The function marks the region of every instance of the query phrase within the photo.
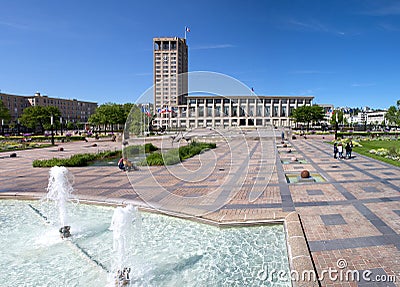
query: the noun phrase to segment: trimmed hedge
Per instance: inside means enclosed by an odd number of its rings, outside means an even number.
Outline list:
[[[121,151],[106,151],[101,153],[93,154],[86,153],[84,154],[78,154],[74,155],[69,158],[54,158],[46,160],[33,160],[33,167],[50,167],[57,166],[74,167],[78,167],[87,166],[90,162],[107,158],[113,158],[121,156]]]
[[[144,145],[137,145],[127,146],[123,148],[123,153],[124,157],[132,157],[139,154],[150,153],[158,150],[158,147],[155,146],[151,143],[147,143],[143,146]]]
[[[337,135],[340,137],[345,136],[369,136],[367,137],[374,136],[382,136],[389,135],[387,136],[394,135],[392,136],[400,135],[400,133],[397,131],[383,132],[385,131],[360,131],[346,132],[338,131]]]
[[[192,157],[206,150],[216,148],[216,144],[214,143],[193,142],[186,146],[179,147],[179,149],[172,149],[165,153],[157,152],[151,154],[147,156],[145,160],[140,163],[141,165],[158,166],[167,165],[171,165],[176,164],[184,160]]]

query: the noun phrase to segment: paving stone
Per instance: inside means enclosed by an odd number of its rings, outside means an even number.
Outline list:
[[[385,175],[392,176],[399,175],[392,172],[381,172]]]
[[[329,214],[327,215],[320,215],[321,218],[325,225],[342,225],[347,224],[345,220],[344,219],[341,214]]]
[[[359,270],[358,272],[359,276],[359,280],[357,283],[357,287],[396,287],[396,286],[393,282],[389,282],[388,279],[388,274],[381,268],[372,268],[374,269]],[[385,282],[376,282],[378,281],[382,281],[382,279],[386,279]]]
[[[324,194],[322,190],[320,189],[307,189],[307,194],[311,196],[314,195],[322,195]]]
[[[353,174],[342,174],[342,176],[348,178],[355,177],[355,175]]]
[[[366,186],[361,188],[366,192],[371,192],[371,193],[373,192],[378,193],[376,192],[381,192],[381,190],[380,190],[374,186]]]

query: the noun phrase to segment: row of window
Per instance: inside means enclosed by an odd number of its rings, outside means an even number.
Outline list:
[[[160,67],[158,66],[162,64],[160,60],[156,60],[155,65],[156,63],[156,67]],[[176,63],[177,65],[176,60],[171,60],[170,64],[172,65],[176,65]],[[163,61],[164,64],[168,62],[168,59],[166,58],[164,58]]]
[[[159,91],[157,91],[156,94],[158,96],[162,95],[163,94]],[[173,95],[176,96],[176,93],[171,91],[170,95],[173,96]]]
[[[156,79],[156,85],[161,85],[161,83],[162,81],[164,85],[168,85],[168,82],[175,83],[176,83],[176,77],[171,77],[171,79],[167,79],[169,78],[167,76],[164,80],[158,79]]]
[[[280,110],[278,106],[273,106],[272,111],[270,106],[265,106],[264,109],[260,106],[256,109],[250,108],[247,110],[241,107],[233,106],[234,107],[224,106],[225,107],[221,110],[220,106],[213,109],[209,107],[205,109],[202,107],[197,108],[197,114],[195,108],[190,108],[188,113],[190,117],[205,117],[209,116],[220,117],[226,116],[231,117],[235,117],[239,116],[240,117],[251,116],[264,117],[262,116],[268,117],[272,116],[273,117],[284,117],[291,116],[294,108],[289,108],[289,115],[286,107],[282,107]],[[182,117],[186,117],[187,111],[182,111]]]
[[[177,72],[176,69],[171,69],[170,71],[166,70],[164,70],[162,71],[164,75],[167,74],[172,73],[176,73]],[[156,73],[160,74],[161,72],[161,70],[160,69],[156,69]]]
[[[203,103],[210,104],[219,104],[223,102],[224,104],[229,103],[237,103],[244,104],[248,103],[249,104],[253,104],[257,102],[257,104],[270,103],[279,104],[279,103],[283,104],[287,104],[288,100],[286,99],[229,99],[225,98],[225,99],[189,99],[189,104],[205,104]],[[309,99],[289,99],[289,104],[294,104],[297,102],[299,104],[311,104],[311,100]]]
[[[162,67],[164,71],[166,68],[168,71],[169,67],[168,65],[165,65]],[[161,66],[160,65],[156,65],[156,70],[159,69],[157,70],[161,69]],[[172,69],[176,69],[176,65],[171,65],[170,68]]]
[[[155,42],[154,45],[154,50],[156,51],[165,50],[163,51],[176,50],[177,48],[177,43],[176,41],[170,42],[169,41],[165,42],[164,41],[162,42]]]
[[[157,53],[155,59],[157,61],[166,60],[170,60],[168,59],[175,60],[176,62],[177,57],[175,53],[170,54],[166,53],[163,53],[162,55],[159,53]]]
[[[226,119],[216,119],[212,120],[206,119],[205,120],[201,119],[180,120],[174,119],[171,120],[169,117],[165,117],[164,120],[160,119],[160,124],[163,126],[168,126],[171,122],[172,126],[190,127],[194,127],[199,126],[197,127],[227,126],[225,127],[232,126],[262,126],[271,124],[276,125],[280,125],[285,126],[291,123],[286,119]]]
[[[168,81],[169,76],[170,76],[172,82],[172,79],[176,79],[177,75],[175,74],[173,74],[169,75],[168,72],[165,71],[164,74],[162,74],[160,73],[155,75],[158,80],[161,81],[161,79],[160,79],[163,75],[163,80],[166,81]]]

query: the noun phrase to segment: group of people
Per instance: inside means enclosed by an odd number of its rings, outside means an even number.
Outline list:
[[[351,141],[350,140],[343,148],[343,145],[340,141],[337,145],[337,143],[334,143],[334,156],[335,160],[337,158],[341,159],[345,158],[349,159],[352,157],[352,153],[353,145]],[[343,156],[343,152],[345,151],[345,156]]]

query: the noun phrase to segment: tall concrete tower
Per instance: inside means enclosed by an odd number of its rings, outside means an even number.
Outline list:
[[[185,39],[174,37],[153,38],[153,53],[154,65],[153,69],[154,99],[154,103],[155,109],[169,108],[173,108],[186,103],[186,98],[188,91],[188,79],[187,75],[188,69],[188,48]]]

